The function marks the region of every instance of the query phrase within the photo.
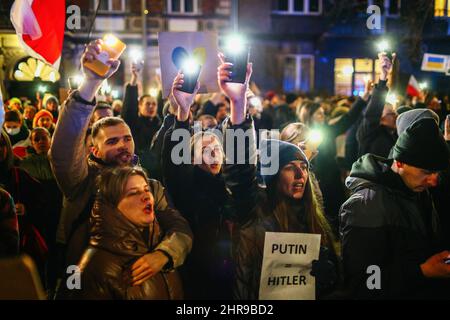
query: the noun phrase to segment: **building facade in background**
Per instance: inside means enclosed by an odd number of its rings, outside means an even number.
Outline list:
[[[145,51],[147,87],[144,92],[156,85],[159,72],[159,56],[157,44],[157,33],[163,31],[213,31],[218,33],[220,38],[232,29],[232,21],[236,21],[239,32],[245,35],[251,47],[251,59],[254,64],[253,80],[264,91],[272,89],[287,92],[314,92],[330,94],[358,95],[363,89],[365,78],[376,78],[376,43],[383,38],[388,38],[400,58],[400,82],[404,87],[411,73],[420,81],[427,80],[434,89],[449,89],[450,77],[444,73],[424,72],[420,70],[423,53],[430,53],[450,55],[450,0],[357,0],[353,1],[309,0],[146,0],[144,4],[145,10],[143,15],[141,0],[97,0],[72,0],[67,2],[67,6],[76,5],[81,9],[81,24],[79,29],[66,30],[62,63],[58,74],[46,80],[62,87],[67,87],[67,77],[78,73],[80,56],[87,41],[101,37],[106,33],[113,32],[131,48]],[[13,1],[3,0],[0,6],[0,77],[10,84],[17,80],[14,75],[21,63],[29,63],[25,53],[20,47],[9,19],[9,9]],[[111,87],[120,87],[129,77],[130,57],[124,53],[122,67],[110,82]],[[376,4],[380,9],[380,28],[371,29],[367,28],[367,7]],[[143,38],[143,18],[146,23],[146,42]],[[233,12],[238,12],[237,17],[233,17]],[[98,11],[94,22],[97,6]]]

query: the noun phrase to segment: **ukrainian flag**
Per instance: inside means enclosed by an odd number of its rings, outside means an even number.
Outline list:
[[[426,67],[434,69],[444,69],[445,67],[445,59],[442,57],[438,57],[428,56],[427,59],[426,63]]]

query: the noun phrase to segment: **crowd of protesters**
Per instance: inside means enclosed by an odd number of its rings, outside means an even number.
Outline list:
[[[319,259],[313,261],[311,275],[316,278],[316,298],[321,299],[361,299],[450,298],[450,116],[449,95],[439,98],[429,93],[416,97],[406,97],[394,104],[386,102],[393,62],[387,54],[380,52],[377,84],[367,81],[364,93],[357,97],[323,97],[270,91],[264,94],[250,90],[251,74],[258,69],[249,62],[245,83],[231,83],[231,66],[220,53],[217,75],[220,93],[201,95],[182,91],[185,75],[180,71],[175,77],[167,101],[139,92],[140,70],[136,62],[131,65],[131,79],[124,87],[124,100],[111,103],[96,98],[103,81],[114,75],[121,62],[109,60],[110,70],[103,78],[82,66],[84,79],[79,88],[70,92],[65,102],[51,96],[43,100],[38,93],[34,104],[26,100],[8,96],[0,110],[2,129],[0,143],[0,259],[26,253],[32,257],[50,299],[258,299],[266,231],[321,234]],[[244,161],[238,162],[239,148],[224,132],[229,129],[252,133],[243,142]],[[67,266],[77,265],[81,273],[81,290],[67,288]],[[376,291],[367,286],[367,267],[376,265],[381,269],[381,286]],[[86,47],[81,63],[94,60],[101,49],[101,40],[95,40]],[[274,163],[260,160],[275,144],[278,150],[276,171],[265,170]],[[186,148],[179,148],[182,137],[187,137]],[[189,160],[179,162],[173,155]]]

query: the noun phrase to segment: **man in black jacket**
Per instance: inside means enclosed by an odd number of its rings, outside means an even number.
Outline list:
[[[161,120],[157,113],[157,99],[149,95],[143,95],[138,98],[138,90],[137,79],[139,71],[136,63],[132,63],[131,70],[132,76],[129,84],[126,85],[124,100],[121,115],[130,128],[135,142],[136,153],[139,155],[149,151],[153,137],[161,126]]]
[[[358,129],[357,135],[357,139],[359,143],[359,155],[361,156],[367,153],[371,153],[378,156],[387,157],[397,138],[396,130],[396,120],[397,114],[392,105],[385,102],[388,89],[386,85],[388,75],[392,67],[392,61],[387,57],[386,53],[379,53],[380,69],[380,78],[378,83],[375,87],[371,98],[363,115],[362,121]]]
[[[442,293],[448,294],[448,290],[439,290],[444,286],[449,286],[450,266],[444,262],[450,258],[450,251],[441,251],[440,241],[439,222],[428,189],[438,185],[438,173],[448,168],[450,156],[449,150],[434,119],[421,119],[411,124],[400,136],[394,147],[392,159],[386,159],[370,154],[365,155],[354,164],[346,184],[353,194],[343,205],[340,212],[341,223],[340,227],[345,284],[351,298],[376,299],[430,298],[436,297],[443,298]]]

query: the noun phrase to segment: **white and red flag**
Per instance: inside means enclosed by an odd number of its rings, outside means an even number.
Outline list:
[[[416,79],[413,75],[411,75],[407,86],[407,94],[411,96],[420,96],[421,92],[420,86],[419,85]]]
[[[65,15],[66,11],[65,4],[65,0],[16,0],[11,9],[10,18],[18,36],[19,40],[27,53],[31,56],[44,61],[51,65],[58,70],[60,62],[63,44],[65,24]]]

